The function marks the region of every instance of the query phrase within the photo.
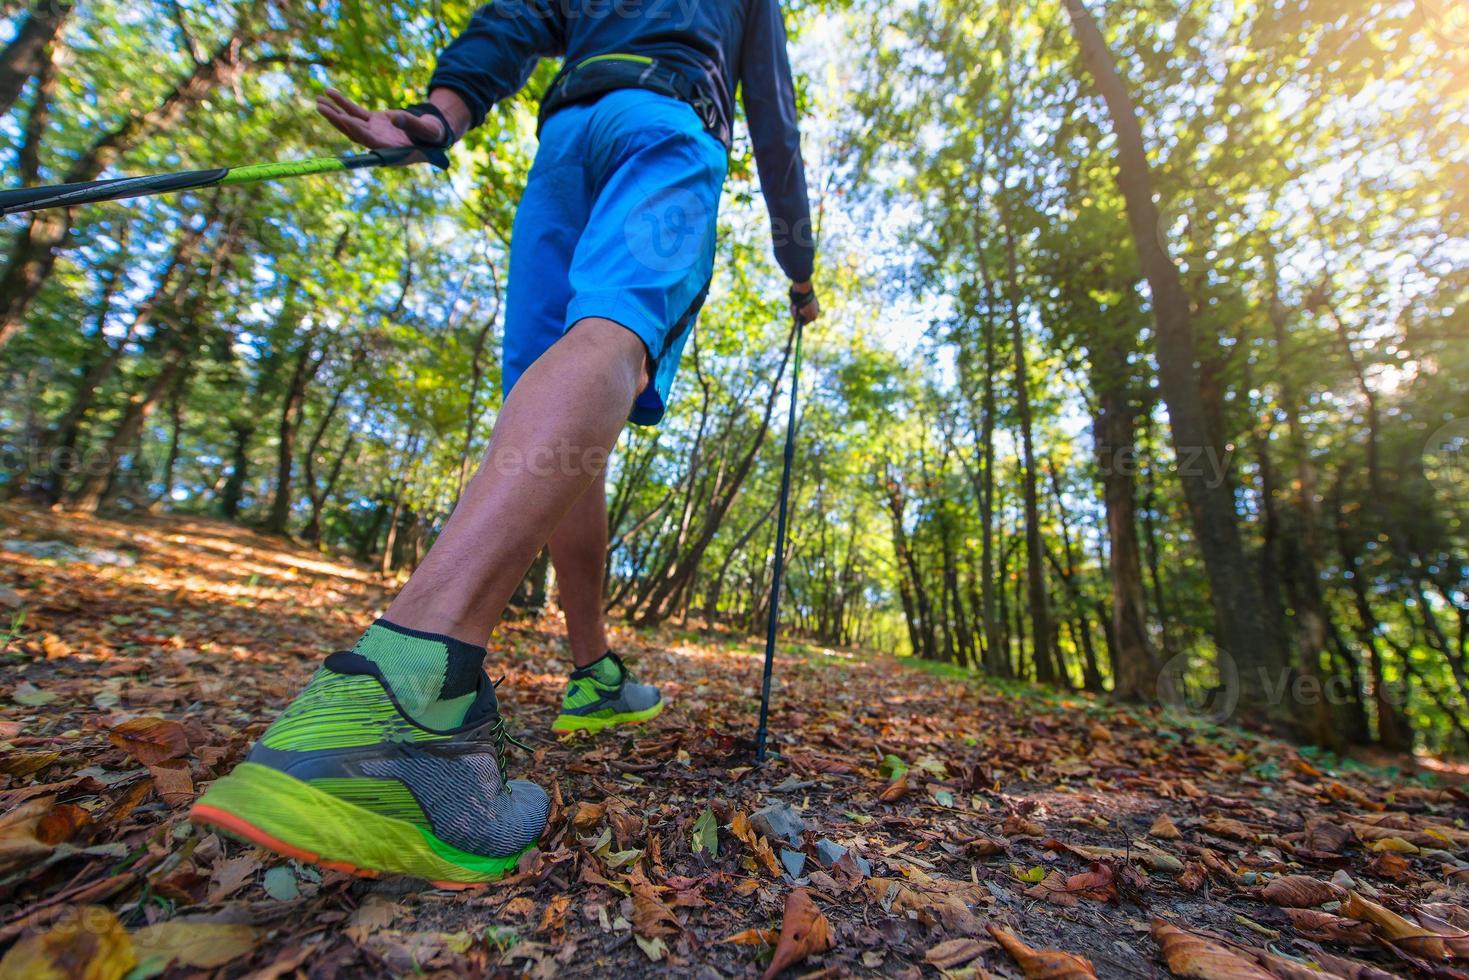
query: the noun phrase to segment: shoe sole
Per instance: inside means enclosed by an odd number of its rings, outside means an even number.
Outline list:
[[[649,708],[634,712],[627,712],[604,717],[595,717],[566,714],[559,715],[552,724],[551,729],[554,733],[567,734],[576,731],[598,732],[617,725],[640,724],[657,716],[663,709],[665,703],[661,698],[657,703]]]
[[[193,822],[206,824],[283,856],[361,877],[374,878],[384,874],[405,874],[425,879],[437,887],[461,889],[500,879],[516,869],[520,857],[535,847],[535,842],[513,855],[489,858],[461,851],[418,826],[379,814],[335,797],[268,766],[245,762],[211,785],[188,814]]]

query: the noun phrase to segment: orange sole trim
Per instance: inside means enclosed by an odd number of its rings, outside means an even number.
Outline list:
[[[380,878],[380,872],[369,868],[361,868],[344,861],[324,859],[319,855],[294,846],[251,824],[239,816],[206,804],[198,804],[189,811],[189,820],[214,826],[232,835],[288,858],[364,879]],[[436,888],[459,891],[482,888],[485,883],[441,881],[429,881]]]

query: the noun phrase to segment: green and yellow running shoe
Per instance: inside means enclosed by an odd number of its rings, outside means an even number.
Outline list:
[[[580,730],[595,732],[615,725],[641,723],[658,715],[665,705],[657,687],[636,683],[618,656],[610,651],[597,661],[572,673],[563,700],[561,712],[552,725],[553,732],[564,733]]]
[[[271,726],[243,763],[209,787],[190,812],[192,821],[208,824],[286,856],[370,878],[382,873],[414,875],[449,888],[494,880],[515,869],[519,857],[536,845],[549,814],[549,795],[533,782],[504,780],[507,734],[492,684],[484,675],[462,726],[439,732],[414,723],[402,710],[375,663],[353,652],[331,655],[297,698]]]

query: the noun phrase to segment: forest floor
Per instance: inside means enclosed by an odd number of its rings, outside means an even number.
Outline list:
[[[1305,755],[1282,743],[1161,714],[1018,685],[1000,686],[879,656],[807,646],[783,647],[771,722],[781,757],[761,769],[749,766],[761,660],[757,642],[690,632],[617,630],[616,642],[642,677],[661,684],[670,708],[646,727],[589,738],[549,736],[566,669],[556,622],[512,623],[492,640],[490,661],[512,729],[535,749],[512,757],[512,770],[552,789],[556,805],[541,846],[506,882],[455,893],[408,879],[361,880],[299,864],[189,825],[185,812],[200,790],[231,767],[327,652],[348,645],[387,598],[376,575],[218,521],[179,518],[85,519],[0,507],[0,638],[0,949],[0,976],[37,976],[46,963],[74,976],[648,975],[747,976],[799,957],[787,975],[1125,976],[1296,977],[1463,976],[1469,803],[1462,791]]]

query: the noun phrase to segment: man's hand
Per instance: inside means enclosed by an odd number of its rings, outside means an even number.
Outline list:
[[[821,310],[819,300],[816,295],[812,283],[808,281],[794,284],[791,291],[793,295],[792,306],[794,311],[800,318],[802,323],[811,323],[819,317]],[[810,298],[799,306],[794,298],[795,294],[810,294]]]
[[[316,110],[337,129],[358,144],[371,149],[406,147],[414,145],[414,140],[425,143],[441,142],[447,136],[440,121],[432,116],[417,116],[405,110],[370,111],[358,105],[336,90],[330,89],[316,100]],[[446,89],[435,89],[429,98],[454,125],[459,134],[469,121],[468,109],[456,94]],[[404,159],[404,164],[422,162],[424,158],[420,153]]]

